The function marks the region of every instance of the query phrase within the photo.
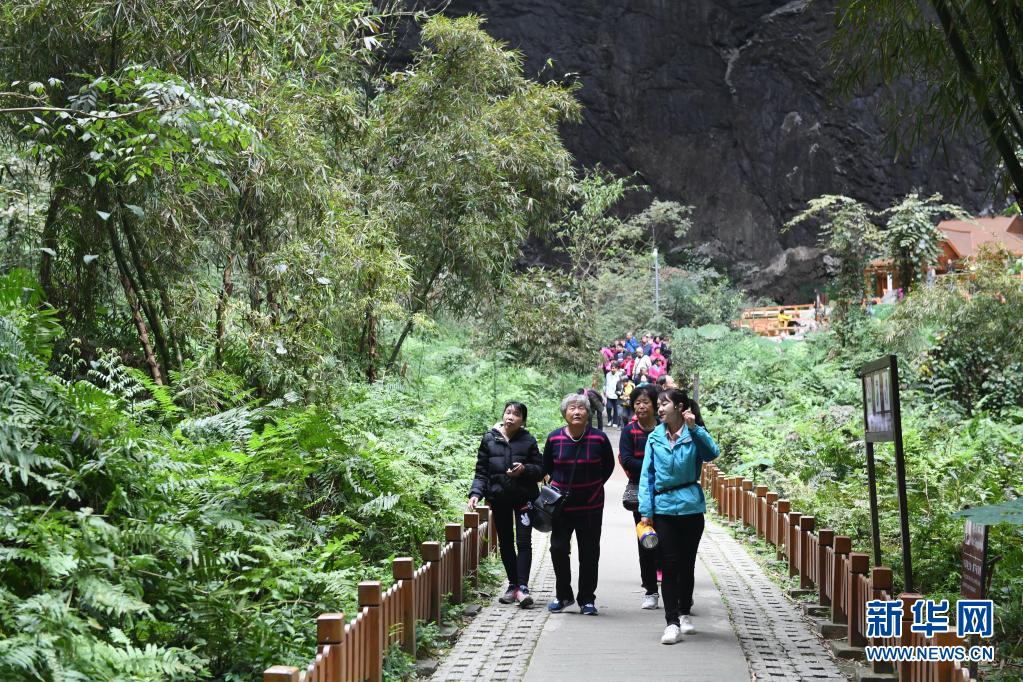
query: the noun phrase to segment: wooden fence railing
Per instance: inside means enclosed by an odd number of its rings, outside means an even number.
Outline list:
[[[851,551],[851,537],[837,535],[830,529],[816,530],[814,517],[793,511],[789,501],[746,478],[726,474],[714,464],[704,465],[701,484],[717,504],[717,514],[733,522],[741,523],[753,529],[758,537],[775,547],[777,560],[788,560],[788,576],[798,577],[800,587],[818,590],[819,605],[830,607],[831,622],[846,626],[846,636],[849,646],[966,646],[965,642],[956,636],[954,627],[929,637],[911,631],[912,603],[924,597],[920,594],[904,593],[893,597],[903,602],[903,626],[901,638],[866,638],[866,602],[873,599],[890,600],[893,596],[892,570],[887,567],[870,567],[869,555]],[[898,662],[898,679],[905,682],[975,682],[964,665],[954,662],[917,662]],[[875,662],[871,664],[875,672],[891,672],[893,663]]]
[[[382,679],[383,659],[390,646],[399,645],[404,651],[415,657],[417,620],[440,623],[443,598],[450,593],[452,603],[459,604],[463,599],[463,578],[469,578],[475,585],[479,564],[496,546],[496,530],[488,507],[479,505],[476,512],[465,513],[462,524],[452,523],[445,526],[445,542],[423,542],[421,549],[423,564],[417,569],[411,557],[395,558],[392,564],[393,584],[384,592],[379,581],[362,581],[358,587],[359,610],[355,617],[347,622],[344,613],[323,613],[317,620],[317,653],[305,669],[276,665],[263,672],[263,682],[378,682]]]
[[[817,320],[815,307],[813,303],[796,305],[755,307],[742,309],[739,319],[732,322],[733,327],[748,329],[760,336],[788,336],[794,334],[801,333],[827,323],[826,314]]]

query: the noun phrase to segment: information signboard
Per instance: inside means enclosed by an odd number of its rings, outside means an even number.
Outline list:
[[[965,524],[965,530],[962,551],[961,596],[968,599],[986,599],[987,565],[986,558],[988,534],[988,526],[967,520]]]
[[[865,366],[860,369],[865,403],[865,423],[866,441],[871,442],[890,442],[895,440],[892,366],[888,356]]]
[[[873,542],[873,555],[875,566],[882,565],[881,557],[874,447],[874,443],[889,442],[894,443],[903,559],[904,589],[912,592],[912,574],[904,455],[902,437],[898,368],[897,358],[893,355],[887,355],[860,367],[857,373],[862,383],[864,422]]]

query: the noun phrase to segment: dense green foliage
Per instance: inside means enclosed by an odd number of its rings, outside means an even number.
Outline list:
[[[315,616],[324,611],[353,611],[358,580],[389,577],[388,558],[397,554],[418,555],[418,543],[441,536],[441,527],[463,507],[478,437],[499,413],[502,400],[516,398],[531,405],[532,427],[542,435],[559,421],[551,381],[532,370],[502,367],[463,348],[452,332],[411,340],[409,378],[395,385],[346,384],[331,404],[307,404],[291,393],[268,403],[234,392],[242,380],[224,374],[210,378],[207,388],[224,408],[214,411],[191,390],[158,387],[145,375],[108,354],[86,365],[69,353],[59,362],[77,366],[78,380],[64,380],[47,371],[47,356],[59,330],[52,310],[37,308],[38,294],[25,299],[22,277],[0,279],[0,472],[5,486],[0,505],[0,677],[8,679],[81,680],[254,679],[270,663],[300,663],[313,648]]]
[[[479,18],[429,18],[416,27],[422,39],[399,71],[391,58],[397,36],[414,18],[362,2],[243,2],[196,6],[186,2],[95,0],[75,5],[11,1],[0,2],[0,83],[0,142],[15,161],[10,191],[2,262],[34,271],[69,332],[92,346],[112,345],[138,356],[158,385],[191,362],[229,364],[241,349],[253,362],[236,370],[263,394],[279,396],[291,388],[319,390],[340,364],[375,379],[383,359],[391,366],[408,332],[433,309],[468,309],[486,302],[502,287],[526,237],[543,235],[560,217],[574,174],[557,127],[579,113],[570,91],[556,83],[539,84],[522,76],[523,59],[484,33]]]
[[[696,356],[701,378],[701,403],[706,421],[723,449],[723,467],[751,477],[792,500],[793,508],[816,517],[818,528],[833,528],[852,537],[859,551],[869,551],[870,535],[860,384],[854,369],[888,350],[901,350],[902,402],[915,589],[950,600],[958,596],[962,519],[952,516],[961,509],[1019,498],[1023,489],[1019,458],[1023,443],[1023,406],[1018,397],[1006,399],[1023,377],[1010,377],[1020,358],[1019,333],[997,334],[1017,323],[1023,312],[1023,281],[1006,277],[992,267],[917,290],[892,310],[879,306],[877,318],[865,318],[842,347],[833,331],[815,335],[802,342],[776,342],[735,332],[724,334],[681,333],[687,353]],[[1023,527],[1002,524],[991,529],[990,555],[996,558],[991,594],[997,606],[996,629],[999,666],[1004,666],[1005,679],[1013,679],[1023,651]],[[899,581],[901,562],[893,448],[877,446],[882,553]],[[979,374],[955,374],[962,387],[950,390],[937,379],[971,358],[973,352],[1000,358]],[[909,325],[924,335],[914,336],[915,352],[901,342]],[[984,323],[974,330],[963,324],[959,314]],[[966,288],[975,294],[964,306],[959,296]],[[944,307],[933,307],[936,299],[952,298]],[[948,343],[960,335],[969,347]],[[885,342],[886,337],[901,339],[897,347]],[[963,400],[960,390],[970,391],[971,400]]]
[[[595,366],[595,349],[629,329],[674,333],[676,375],[684,384],[700,374],[704,414],[725,449],[725,464],[766,481],[865,547],[868,530],[855,366],[889,348],[907,358],[904,404],[918,588],[943,596],[956,590],[960,508],[1019,498],[1023,423],[1023,266],[996,253],[870,319],[860,312],[864,266],[876,255],[894,259],[909,284],[935,249],[934,217],[957,209],[914,193],[882,213],[850,197],[822,196],[793,221],[818,221],[838,300],[834,332],[779,346],[724,327],[747,298],[688,240],[693,208],[658,200],[634,217],[619,215],[632,181],[597,170],[576,172],[558,129],[580,115],[571,87],[526,79],[523,58],[486,34],[478,17],[414,16],[359,0],[243,0],[197,3],[178,0],[0,1],[0,585],[0,680],[252,680],[271,663],[304,663],[313,649],[314,617],[322,611],[353,611],[358,580],[389,577],[388,558],[411,554],[463,508],[478,439],[510,398],[529,404],[532,430],[540,438],[560,422],[556,401]],[[1018,527],[993,531],[1001,660],[1021,659],[1023,558]],[[897,564],[893,489],[882,491],[884,551]],[[550,250],[544,267],[519,267],[526,243]],[[389,674],[407,674],[409,661],[395,655]],[[881,480],[890,481],[891,453],[881,452]],[[660,303],[653,299],[655,261],[659,267]]]

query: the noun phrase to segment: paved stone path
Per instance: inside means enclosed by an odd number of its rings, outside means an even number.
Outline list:
[[[549,615],[545,605],[554,598],[554,576],[549,555],[549,534],[533,532],[533,559],[531,573],[531,594],[537,603],[533,608],[523,609],[515,605],[500,604],[496,599],[481,611],[459,638],[431,679],[442,682],[452,682],[466,680],[519,680],[523,678],[535,645]]]
[[[846,679],[818,637],[803,619],[799,610],[767,576],[741,544],[724,528],[714,523],[708,523],[700,548],[700,559],[712,573],[722,596],[726,601],[732,623],[755,680],[842,680]]]
[[[582,617],[575,607],[562,614],[548,614],[544,605],[553,598],[554,582],[549,556],[549,534],[534,533],[533,592],[537,607],[527,610],[495,602],[487,606],[463,633],[431,679],[446,682],[470,680],[523,680],[529,682],[629,680],[715,681],[845,679],[794,606],[770,580],[737,541],[709,515],[697,565],[693,617],[697,631],[675,646],[660,645],[659,638],[665,624],[663,610],[647,611],[638,608],[643,596],[632,517],[619,503],[626,479],[619,466],[607,485],[597,600],[600,616]],[[573,584],[577,582],[577,552],[573,550]],[[613,443],[618,444],[618,431],[607,429]]]

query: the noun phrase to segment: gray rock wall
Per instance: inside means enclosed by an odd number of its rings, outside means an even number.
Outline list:
[[[899,158],[886,140],[885,122],[878,112],[891,93],[879,87],[848,101],[832,96],[826,41],[832,33],[834,2],[750,0],[635,0],[603,3],[596,0],[452,0],[448,14],[479,13],[487,18],[489,32],[527,55],[527,71],[543,79],[578,73],[585,120],[564,130],[568,145],[583,165],[599,163],[621,174],[635,173],[657,197],[691,203],[696,209],[695,243],[727,263],[751,288],[782,299],[799,298],[824,271],[815,248],[816,236],[808,227],[782,234],[780,227],[812,198],[825,193],[844,193],[881,207],[914,188],[938,192],[976,212],[991,205],[992,164],[984,159],[979,141],[961,139],[944,146],[934,144]]]

